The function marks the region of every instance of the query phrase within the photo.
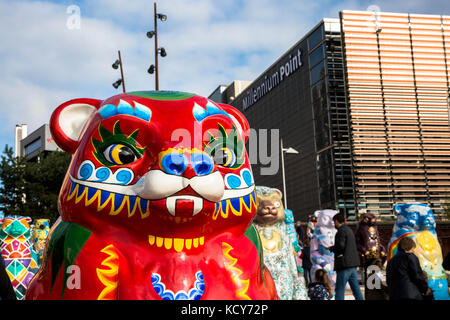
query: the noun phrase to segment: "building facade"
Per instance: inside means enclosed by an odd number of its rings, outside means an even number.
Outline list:
[[[441,214],[450,194],[449,66],[450,62],[450,17],[445,16],[353,11],[341,11],[338,19],[324,19],[264,72],[230,103],[244,113],[254,129],[277,130],[285,146],[298,150],[300,154],[284,154],[288,206],[299,220],[318,209],[334,208],[346,214],[349,220],[356,219],[357,215],[369,211],[384,217],[391,216],[394,203],[419,202],[430,204],[436,214]],[[276,174],[262,175],[260,169],[265,166],[259,162],[252,167],[257,185],[268,185],[283,190],[281,168]]]
[[[20,149],[19,156],[21,157],[25,157],[29,160],[35,161],[38,155],[42,152],[58,151],[62,151],[56,144],[51,135],[48,123],[40,127],[25,137],[21,139],[19,145]]]

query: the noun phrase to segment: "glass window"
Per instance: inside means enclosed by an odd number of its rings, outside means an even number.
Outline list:
[[[309,63],[310,67],[311,68],[316,65],[319,61],[323,60],[325,56],[324,49],[325,49],[325,45],[323,44],[310,53],[309,57],[310,61]]]
[[[315,84],[318,81],[325,78],[326,74],[326,70],[324,60],[323,60],[311,70],[311,84]]]
[[[41,147],[41,140],[40,138],[32,142],[25,147],[25,152],[27,155],[37,150]]]
[[[308,42],[309,50],[311,50],[324,38],[323,35],[323,25],[320,25],[308,38]]]

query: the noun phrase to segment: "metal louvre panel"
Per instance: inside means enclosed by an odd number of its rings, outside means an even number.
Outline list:
[[[385,206],[377,206],[377,199],[380,204],[413,201],[426,202],[439,214],[442,210],[441,202],[450,196],[450,141],[448,96],[449,98],[450,30],[450,17],[446,16],[353,11],[341,11],[341,24],[343,32],[346,73],[346,84],[352,132],[352,148],[358,206],[380,214],[389,214]]]

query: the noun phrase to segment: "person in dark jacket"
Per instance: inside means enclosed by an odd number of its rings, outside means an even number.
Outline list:
[[[334,269],[337,273],[335,292],[335,300],[345,300],[345,287],[348,282],[356,300],[364,300],[359,286],[357,272],[357,268],[360,264],[360,261],[355,238],[353,231],[346,224],[345,217],[341,212],[333,217],[333,221],[337,230],[334,244],[335,245],[328,249],[334,253]]]
[[[445,257],[443,261],[443,267],[446,271],[450,271],[450,252],[448,252]]]
[[[311,276],[311,271],[312,265],[310,257],[310,240],[307,236],[305,239],[304,245],[302,249],[302,267],[304,271],[304,277],[306,286],[308,286],[311,281],[312,281]]]
[[[0,255],[0,300],[17,300],[17,298],[12,285],[9,277],[5,269],[5,263],[3,258],[1,254]]]
[[[298,238],[299,243],[303,248],[304,239],[305,237],[304,230],[301,224],[301,221],[296,221],[295,226],[296,231]]]
[[[388,262],[386,269],[386,278],[390,300],[423,300],[423,296],[428,296],[432,294],[431,290],[428,286],[426,279],[424,277],[418,258],[414,255],[413,251],[416,246],[415,241],[408,237],[404,237],[399,241],[397,254],[390,260]]]

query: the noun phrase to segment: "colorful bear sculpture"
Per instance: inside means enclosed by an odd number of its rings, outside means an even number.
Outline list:
[[[290,238],[293,245],[295,251],[294,255],[297,255],[302,249],[298,240],[298,236],[295,227],[294,217],[292,211],[293,210],[285,209],[284,211],[285,217],[284,222],[285,220],[286,228],[287,232]]]
[[[20,216],[6,216],[4,219],[0,220],[0,224],[2,224],[0,231],[0,251],[4,259],[6,271],[12,283],[17,299],[23,300],[30,281],[38,270],[37,256],[30,239],[30,224],[32,218]]]
[[[433,291],[436,300],[450,300],[448,292],[448,284],[445,272],[442,266],[443,259],[442,250],[435,231],[436,223],[432,209],[427,204],[415,203],[410,203],[406,204],[395,204],[394,211],[397,216],[397,219],[393,228],[393,233],[388,246],[388,259],[391,259],[397,252],[398,243],[402,237],[410,237],[417,243],[414,252],[419,259],[422,269],[428,274],[428,285]]]
[[[282,202],[282,194],[280,190],[273,188],[257,186],[256,191],[258,202],[258,210],[254,220],[254,224],[260,235],[264,254],[264,262],[271,273],[277,289],[278,295],[281,300],[308,300],[305,284],[303,277],[299,276],[295,259],[295,252],[292,240],[288,233],[287,226],[285,220],[285,212]]]
[[[31,240],[34,246],[34,248],[37,254],[37,257],[39,264],[42,262],[43,253],[44,253],[45,246],[50,229],[50,220],[48,219],[36,219],[35,222],[34,227],[31,234]]]
[[[311,274],[313,278],[316,270],[323,269],[328,272],[328,277],[330,282],[330,286],[335,287],[336,273],[334,270],[334,253],[326,249],[334,245],[335,235],[337,231],[334,225],[333,218],[338,212],[336,210],[328,209],[314,211],[314,215],[317,219],[311,243],[311,261],[312,263]]]
[[[117,95],[104,100],[88,99],[76,99],[63,103],[53,112],[50,122],[51,133],[58,146],[73,156],[59,196],[60,219],[52,228],[41,268],[27,290],[27,299],[217,299],[277,299],[276,288],[269,272],[264,266],[261,243],[256,230],[251,224],[256,211],[255,187],[250,163],[245,147],[249,134],[249,124],[243,115],[231,106],[220,104],[194,94],[168,91],[138,91]]]
[[[358,251],[360,255],[361,261],[361,265],[365,266],[370,263],[376,259],[381,259],[382,265],[386,260],[386,249],[382,246],[381,241],[376,223],[376,218],[374,214],[370,213],[364,213],[356,229],[355,236]]]

